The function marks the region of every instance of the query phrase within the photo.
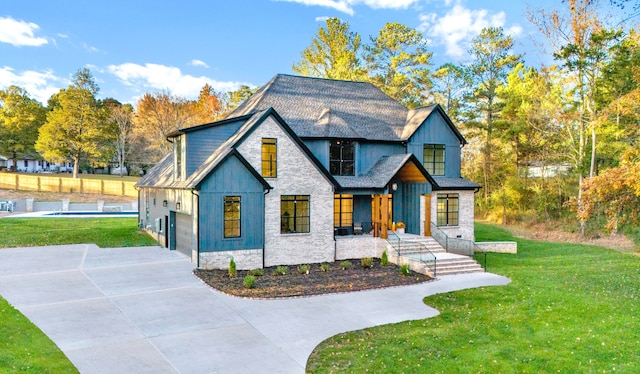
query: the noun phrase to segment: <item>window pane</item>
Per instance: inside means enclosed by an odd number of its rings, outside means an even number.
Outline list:
[[[240,196],[224,196],[224,222],[223,226],[224,236],[226,238],[241,237],[241,203]]]
[[[262,138],[262,176],[267,177],[277,177],[277,140],[272,138]]]
[[[289,196],[291,195],[283,195],[281,198],[281,233],[302,232],[309,232],[309,196],[303,195]]]

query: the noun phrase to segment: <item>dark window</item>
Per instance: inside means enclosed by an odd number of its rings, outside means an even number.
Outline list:
[[[277,177],[277,140],[272,138],[262,138],[262,177]]]
[[[240,196],[224,196],[224,238],[236,238],[241,236],[241,200]]]
[[[342,176],[355,175],[355,146],[353,142],[349,141],[330,141],[330,173],[333,175],[338,175]]]
[[[310,210],[309,195],[283,195],[281,198],[281,233],[306,233],[310,232]]]
[[[437,201],[437,226],[458,226],[459,198],[459,194],[438,194]]]
[[[351,227],[353,222],[353,195],[340,194],[336,194],[334,197],[334,227]]]
[[[423,164],[425,168],[431,175],[440,176],[445,175],[445,144],[424,144],[423,160]]]

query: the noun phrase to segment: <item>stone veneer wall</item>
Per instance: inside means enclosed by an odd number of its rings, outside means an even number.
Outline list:
[[[207,269],[224,269],[228,268],[231,258],[233,258],[236,264],[237,270],[250,270],[263,267],[262,261],[263,249],[252,249],[248,250],[221,251],[217,252],[200,252],[200,267]]]
[[[386,240],[369,236],[345,236],[345,237],[336,237],[336,260],[355,259],[370,257],[380,258],[387,245]]]
[[[334,194],[333,187],[297,145],[270,116],[246,138],[238,148],[243,157],[261,174],[261,138],[277,138],[277,178],[264,178],[274,188],[265,195],[265,232],[264,263],[266,267],[278,265],[291,265],[309,263],[332,262],[335,258],[335,241],[333,235],[333,204]],[[310,195],[310,233],[281,234],[280,203],[281,195]]]
[[[439,191],[432,194],[431,214],[432,220],[435,224],[437,221],[437,198],[438,194],[459,194],[459,222],[458,226],[439,226],[439,229],[452,238],[456,238],[459,234],[462,239],[473,241],[475,241],[474,226],[474,191],[464,190],[448,190],[446,191]],[[424,205],[424,196],[422,199]]]
[[[508,253],[517,254],[517,242],[476,242],[475,244],[481,249],[487,252],[504,253]]]

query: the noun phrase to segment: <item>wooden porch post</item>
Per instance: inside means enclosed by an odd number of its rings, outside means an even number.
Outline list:
[[[379,237],[380,235],[380,224],[379,220],[380,216],[380,202],[379,195],[372,195],[372,216],[373,236],[375,237]]]
[[[389,210],[389,202],[387,194],[381,194],[381,204],[380,208],[381,218],[381,238],[386,239],[388,238],[388,232]]]
[[[430,236],[432,235],[431,230],[431,194],[426,194],[424,195],[425,201],[425,215],[424,232],[424,236]]]

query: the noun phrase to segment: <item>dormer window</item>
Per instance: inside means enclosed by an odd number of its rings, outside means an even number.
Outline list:
[[[181,136],[173,138],[174,150],[174,180],[179,181],[184,180],[184,176],[185,172],[184,168],[184,164],[183,143],[182,145],[183,137]]]
[[[424,144],[423,161],[423,166],[431,175],[436,176],[445,176],[445,144]]]
[[[355,175],[355,145],[353,141],[338,140],[330,142],[330,172],[332,175],[345,176],[351,176]]]

